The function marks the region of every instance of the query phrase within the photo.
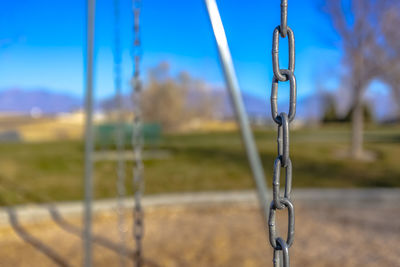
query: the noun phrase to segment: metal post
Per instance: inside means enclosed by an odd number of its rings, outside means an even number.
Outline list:
[[[255,143],[254,138],[251,131],[250,126],[241,95],[231,56],[222,22],[217,5],[215,0],[205,0],[206,5],[216,41],[221,62],[226,82],[234,108],[237,119],[240,127],[242,138],[245,148],[255,183],[257,188],[258,196],[265,223],[267,222],[269,208],[267,194],[267,189],[265,181],[264,171],[262,165]]]
[[[84,260],[83,265],[86,267],[92,267],[92,248],[91,244],[92,238],[92,208],[93,186],[93,180],[92,176],[93,168],[92,160],[93,144],[93,73],[94,41],[95,15],[95,0],[87,0],[87,32],[86,63],[86,85],[85,108],[85,154],[84,185],[85,189],[84,206],[84,227],[83,236]]]

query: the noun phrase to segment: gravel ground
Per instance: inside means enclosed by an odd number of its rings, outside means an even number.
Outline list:
[[[193,204],[147,207],[145,218],[146,224],[144,246],[146,261],[145,266],[231,266],[272,266],[272,251],[263,228],[263,223],[257,207],[254,203],[242,202],[243,203]],[[383,205],[378,202],[363,202],[350,204],[326,202],[295,201],[296,212],[296,230],[295,241],[290,251],[292,266],[400,266],[400,206],[396,203]],[[71,225],[80,226],[80,217],[68,218],[68,226],[57,224],[53,221],[35,222],[21,225],[25,228],[18,228],[20,236],[9,226],[0,226],[0,266],[58,266],[54,262],[37,249],[38,245],[33,246],[26,241],[39,240],[54,252],[66,266],[82,266],[82,247],[80,237],[71,233]],[[118,235],[115,211],[96,213],[94,229],[95,233],[117,242]],[[94,266],[118,266],[121,260],[116,252],[95,244],[94,249]],[[286,212],[278,212],[278,224],[283,231],[286,227]],[[128,248],[133,249],[131,234],[126,232]],[[128,213],[125,221],[130,225],[131,219]],[[126,258],[125,264],[130,263],[130,258]],[[21,232],[25,236],[25,242],[21,237]]]

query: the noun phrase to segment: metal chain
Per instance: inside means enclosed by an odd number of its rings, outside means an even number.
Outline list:
[[[274,75],[272,83],[271,94],[271,112],[274,122],[278,124],[278,135],[277,139],[278,149],[278,156],[275,161],[274,165],[273,180],[273,199],[270,205],[268,222],[269,228],[269,237],[270,243],[274,250],[273,263],[275,267],[280,266],[281,259],[284,267],[290,267],[289,249],[293,243],[294,239],[294,228],[295,224],[294,207],[291,201],[292,175],[292,163],[289,154],[289,124],[293,121],[296,111],[296,104],[297,90],[296,79],[294,74],[295,66],[295,45],[294,34],[290,27],[287,26],[287,12],[288,0],[281,0],[281,24],[274,29],[273,36],[272,59],[273,71]],[[289,114],[283,112],[278,115],[277,99],[279,82],[285,82],[289,80],[290,86]],[[278,236],[276,226],[276,209],[288,209],[288,228],[286,241]],[[288,37],[289,47],[289,60],[288,69],[280,69],[279,62],[279,35],[283,38]],[[285,191],[282,197],[280,193],[280,174],[281,168],[285,168]]]
[[[121,63],[122,62],[121,53],[120,26],[120,0],[114,0],[114,78],[115,94],[118,113],[118,124],[116,128],[116,135],[115,137],[118,156],[117,161],[117,180],[116,184],[117,188],[117,203],[118,225],[119,238],[121,244],[119,253],[120,265],[121,267],[126,266],[126,261],[125,257],[126,251],[125,206],[124,208],[123,200],[126,194],[125,185],[125,162],[123,157],[124,147],[124,135],[123,126],[124,128],[123,115],[122,86]]]
[[[134,260],[137,267],[141,267],[143,262],[142,249],[142,240],[144,232],[144,228],[143,219],[144,215],[141,202],[141,198],[144,190],[143,165],[142,158],[142,149],[144,141],[142,129],[142,117],[141,101],[142,83],[140,77],[140,64],[142,52],[141,48],[140,29],[140,23],[141,0],[132,0],[132,4],[134,24],[133,28],[134,38],[132,56],[133,54],[133,77],[132,81],[133,93],[134,119],[133,124],[132,141],[133,151],[134,149],[135,162],[133,168],[133,185],[135,204],[133,210],[133,218],[134,222],[133,227],[133,233],[136,244],[135,256]]]

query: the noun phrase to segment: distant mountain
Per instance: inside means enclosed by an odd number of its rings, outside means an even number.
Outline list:
[[[30,113],[33,111],[42,113],[43,114],[53,114],[73,111],[82,107],[82,100],[67,94],[51,92],[42,89],[30,90],[25,90],[18,88],[12,88],[8,89],[0,90],[0,112],[5,112]]]
[[[269,96],[261,97],[256,96],[249,94],[244,93],[243,95],[243,99],[246,110],[249,115],[249,117],[257,118],[257,117],[261,118],[270,117],[270,103]]]
[[[270,98],[269,94],[264,97],[254,95],[244,92],[241,93],[243,99],[244,105],[249,117],[252,119],[260,119],[269,121],[271,117]],[[297,105],[296,118],[300,119],[309,120],[319,120],[321,116],[321,96],[317,94],[309,95],[310,96],[300,97],[297,100]],[[227,91],[223,89],[219,89],[214,91],[215,97],[219,97],[222,101],[221,109],[220,110],[222,117],[227,118],[233,117],[233,109],[230,98]],[[288,112],[289,108],[289,99],[283,99],[278,102],[278,112],[283,111]]]
[[[242,93],[244,104],[249,116],[253,118],[263,118],[269,116],[270,109],[269,98],[262,99],[260,97],[245,93]],[[230,98],[226,89],[217,88],[210,91],[211,96],[219,102],[217,109],[219,119],[220,118],[231,118],[234,116]],[[98,106],[99,109],[107,110],[111,110],[117,108],[117,102],[115,97],[110,97],[101,100]],[[188,95],[187,101],[189,106],[194,105],[201,95],[199,95],[199,92],[194,91],[190,91]],[[124,96],[122,101],[124,108],[131,109],[132,107],[132,101],[130,97]]]
[[[63,93],[52,92],[42,89],[26,90],[18,88],[12,88],[8,89],[0,89],[0,112],[13,112],[25,114],[31,114],[37,112],[50,115],[60,113],[72,112],[78,109],[82,108],[82,99]],[[243,92],[241,92],[246,110],[251,119],[255,119],[270,120],[270,102],[269,95],[262,97]],[[320,112],[319,97],[315,96],[310,96],[298,99],[297,118],[318,119]],[[226,89],[220,88],[214,88],[210,92],[214,98],[219,99],[219,105],[217,109],[219,118],[230,118],[234,117],[233,109],[230,98]],[[95,110],[111,109],[116,108],[115,97],[109,97],[101,100],[95,104]],[[124,107],[128,109],[132,109],[131,97],[125,96],[123,100]],[[281,100],[278,104],[280,110],[288,110],[288,101]],[[190,101],[196,101],[197,97],[194,95],[187,100]]]
[[[260,98],[260,97],[245,93],[242,92],[241,94],[243,98],[244,105],[249,117],[258,118],[263,118],[269,115],[269,103],[267,98],[265,99]],[[220,113],[220,117],[227,118],[232,118],[234,115],[233,106],[229,95],[226,89],[214,89],[212,93],[217,100],[218,98],[220,102],[220,106],[218,112]]]

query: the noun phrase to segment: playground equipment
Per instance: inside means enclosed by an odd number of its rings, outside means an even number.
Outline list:
[[[144,232],[143,213],[143,209],[141,203],[141,199],[144,189],[143,165],[142,156],[142,151],[144,139],[143,135],[141,101],[140,101],[142,89],[142,81],[140,75],[140,65],[142,50],[141,50],[140,27],[141,0],[133,0],[132,4],[134,16],[134,35],[133,52],[134,72],[132,81],[134,109],[134,117],[132,139],[132,145],[135,158],[135,163],[133,169],[133,189],[135,202],[133,212],[133,219],[134,223],[133,228],[133,236],[136,242],[135,259],[135,266],[139,267],[143,264],[142,247],[142,240]]]
[[[294,119],[296,111],[296,98],[297,92],[296,79],[294,74],[295,66],[295,47],[294,34],[290,27],[287,26],[287,0],[281,0],[281,24],[274,29],[273,36],[272,59],[273,71],[274,75],[272,84],[271,95],[271,112],[273,120],[278,126],[278,137],[277,141],[278,147],[278,156],[275,161],[274,165],[273,186],[273,200],[270,206],[268,223],[269,227],[269,237],[270,243],[274,250],[274,259],[273,257],[274,266],[280,266],[281,258],[283,261],[283,266],[289,266],[289,249],[293,243],[294,239],[294,225],[295,221],[294,214],[294,208],[291,199],[292,175],[292,163],[289,154],[289,124]],[[290,96],[289,113],[282,112],[278,115],[277,101],[278,87],[279,82],[286,82],[287,80],[290,84]],[[286,241],[280,237],[277,238],[275,217],[277,209],[286,209],[288,210],[288,228]],[[289,45],[289,60],[288,69],[280,69],[279,64],[279,35],[283,38],[288,37]],[[285,167],[285,188],[284,197],[282,198],[280,192],[280,169]]]
[[[280,266],[281,258],[285,267],[290,266],[289,257],[289,249],[293,242],[294,234],[294,209],[290,197],[292,181],[292,164],[289,155],[289,124],[294,118],[296,111],[296,96],[297,90],[294,72],[295,64],[295,48],[293,31],[287,25],[287,0],[281,0],[281,24],[274,29],[273,37],[272,62],[274,75],[271,92],[271,111],[273,119],[278,125],[278,156],[274,163],[273,190],[273,200],[269,207],[270,208],[266,208],[267,200],[265,189],[263,172],[256,148],[251,134],[250,129],[240,96],[239,92],[239,88],[223,27],[215,0],[206,0],[208,11],[213,28],[224,72],[227,85],[230,91],[235,108],[247,154],[258,191],[260,205],[265,214],[264,218],[268,217],[269,239],[274,251],[274,256],[273,260],[274,266]],[[278,115],[277,102],[278,81],[285,82],[290,81],[290,105],[289,114],[283,112]],[[276,210],[288,208],[288,236],[286,241],[277,236],[275,222]],[[288,69],[280,69],[279,64],[279,33],[283,39],[288,35],[289,45],[289,64]],[[285,194],[282,198],[279,191],[280,179],[280,167],[285,168],[286,172]]]
[[[215,0],[205,0],[206,5],[216,41],[227,85],[241,132],[242,138],[257,190],[260,205],[264,220],[269,229],[270,242],[274,250],[274,266],[279,266],[282,258],[283,266],[289,266],[289,249],[293,242],[294,230],[294,216],[293,205],[290,198],[292,175],[292,167],[289,155],[289,123],[294,119],[296,104],[296,82],[294,74],[295,57],[294,48],[294,36],[292,31],[287,25],[287,0],[281,0],[281,24],[275,29],[273,37],[273,67],[274,75],[271,92],[271,105],[272,117],[278,125],[278,156],[275,162],[273,182],[273,202],[268,206],[267,189],[265,182],[264,171],[258,154],[245,110],[223,26]],[[133,232],[136,245],[134,256],[135,266],[141,266],[143,262],[142,247],[142,242],[144,226],[141,199],[144,187],[142,153],[143,141],[143,129],[141,119],[141,106],[140,98],[142,87],[140,72],[141,50],[139,17],[141,10],[141,0],[132,0],[134,19],[133,33],[134,37],[133,52],[134,72],[132,81],[134,108],[135,116],[132,129],[132,145],[135,162],[133,172],[134,195],[135,203],[133,213],[134,219]],[[93,185],[92,178],[93,160],[92,156],[93,148],[93,118],[92,114],[93,104],[93,61],[95,0],[88,0],[87,43],[86,76],[86,97],[85,174],[84,252],[85,250],[84,266],[88,267],[92,266],[91,230],[92,220],[92,197]],[[120,71],[119,22],[119,2],[115,0],[115,12],[116,18],[115,25],[115,83],[117,99],[121,91]],[[284,111],[278,115],[277,106],[277,98],[278,82],[285,82],[290,81],[290,108],[288,116]],[[288,208],[288,237],[286,241],[276,235],[275,217],[276,209]],[[279,34],[284,38],[288,35],[289,43],[289,69],[279,69]],[[121,171],[124,167],[122,157],[118,159],[117,183],[119,200],[125,193],[124,184],[125,178]],[[286,169],[286,181],[284,198],[280,196],[279,188],[280,170],[281,166]],[[124,125],[120,124],[117,139],[117,151],[122,153],[124,134]],[[119,226],[122,230],[123,217],[120,213]],[[123,211],[122,202],[119,201],[119,211]],[[120,232],[122,244],[124,241],[124,233]],[[121,101],[119,101],[120,113],[121,111]],[[121,265],[125,264],[122,258]]]
[[[95,142],[96,146],[103,148],[111,148],[114,146],[118,146],[118,142],[122,142],[122,145],[131,143],[133,132],[133,127],[132,123],[126,123],[121,120],[117,123],[109,122],[100,124],[95,126]],[[157,123],[143,123],[142,126],[143,140],[146,145],[154,146],[158,144],[161,140],[162,132],[161,125]]]

